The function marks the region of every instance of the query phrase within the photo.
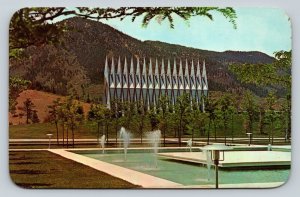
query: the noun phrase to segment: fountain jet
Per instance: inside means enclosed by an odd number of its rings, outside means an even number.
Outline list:
[[[105,145],[105,138],[106,140],[105,135],[101,135],[103,136],[99,139],[100,145],[102,149],[102,153],[104,153]]]
[[[211,154],[209,150],[204,150],[204,154],[206,155],[206,161],[207,169],[207,173],[208,181],[209,181],[211,177],[210,168],[211,170],[212,161]]]
[[[124,159],[126,162],[127,156],[127,149],[130,143],[131,134],[123,127],[122,126],[120,130],[119,134],[120,132],[120,138],[122,142],[123,140],[124,155]]]
[[[146,135],[146,137],[148,141],[153,149],[154,155],[154,162],[156,169],[157,167],[157,158],[158,148],[160,144],[161,132],[160,130],[156,130],[154,131],[148,132]]]
[[[189,139],[187,142],[187,147],[188,147],[190,152],[192,152],[192,139]]]

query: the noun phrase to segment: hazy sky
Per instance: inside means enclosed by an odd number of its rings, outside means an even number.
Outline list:
[[[220,13],[213,13],[214,21],[203,17],[192,17],[188,23],[179,18],[174,18],[175,29],[171,29],[168,22],[166,21],[160,24],[154,19],[146,28],[141,27],[141,23],[142,17],[138,18],[135,22],[131,22],[131,18],[127,18],[122,21],[118,19],[103,20],[101,21],[131,36],[140,40],[155,40],[197,48],[218,51],[232,50],[245,51],[260,51],[268,54],[272,56],[275,51],[284,50],[291,50],[291,25],[288,17],[283,10],[277,9],[255,8],[235,8],[237,15],[237,29],[234,29],[232,24],[225,19]]]

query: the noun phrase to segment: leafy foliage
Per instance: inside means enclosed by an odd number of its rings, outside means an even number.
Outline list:
[[[86,73],[84,69],[79,63],[76,57],[71,53],[64,49],[58,49],[51,45],[46,45],[38,48],[34,46],[29,47],[24,54],[24,58],[17,60],[12,60],[11,62],[13,66],[10,69],[10,74],[13,75],[13,73],[22,73],[22,77],[26,79],[31,81],[31,88],[64,95],[67,93],[69,95],[74,95],[74,97],[78,97],[78,95],[81,91],[81,86],[89,82],[87,78]]]
[[[60,116],[59,109],[60,108],[62,104],[59,98],[55,100],[54,100],[52,105],[50,105],[48,106],[49,110],[49,118],[50,122],[54,123],[56,127],[56,132],[57,144],[59,144],[59,139],[58,135],[59,131],[58,128],[58,124],[60,120]]]
[[[231,95],[227,94],[224,94],[220,99],[218,103],[218,107],[220,111],[221,118],[223,122],[224,128],[224,135],[225,143],[226,145],[227,132],[229,124],[230,117],[231,119],[234,112],[233,101]]]
[[[243,102],[242,105],[243,110],[246,112],[246,116],[244,124],[245,129],[245,133],[253,133],[253,128],[254,122],[257,118],[257,103],[254,96],[250,91],[246,91],[243,96],[244,96]]]
[[[273,145],[274,133],[274,131],[275,127],[279,127],[279,125],[274,125],[275,121],[277,123],[279,122],[277,121],[280,117],[280,115],[277,111],[276,113],[274,106],[276,103],[277,98],[276,97],[274,93],[275,92],[270,92],[267,97],[266,99],[267,101],[266,120],[271,126],[269,133],[269,143],[270,141]]]
[[[21,78],[17,77],[10,77],[9,80],[9,110],[10,112],[14,112],[15,111],[15,107],[17,103],[16,100],[20,93],[24,90],[28,88],[28,86],[32,83],[28,80],[25,80]]]
[[[291,133],[291,79],[292,51],[278,51],[280,52],[275,52],[275,56],[276,60],[270,64],[254,64],[232,65],[230,66],[230,70],[235,73],[238,79],[245,83],[250,83],[262,86],[268,85],[272,87],[283,87],[285,91],[286,102],[285,109],[288,119],[286,135],[289,140]],[[268,96],[268,104],[272,100],[275,95],[271,92]],[[271,110],[270,105],[268,110]],[[273,88],[273,91],[277,89]]]
[[[114,108],[109,109],[104,105],[99,105],[93,104],[88,114],[88,120],[83,126],[77,127],[83,122],[79,120],[75,130],[87,132],[92,137],[99,138],[101,130],[97,133],[83,127],[93,124],[93,130],[98,124],[103,127],[102,134],[112,137],[118,137],[119,127],[124,127],[132,133],[134,137],[140,137],[142,144],[146,131],[160,129],[166,138],[172,137],[178,139],[178,143],[182,142],[182,137],[186,138],[203,137],[207,134],[208,142],[212,141],[219,142],[224,142],[225,136],[228,137],[231,125],[231,137],[245,137],[245,132],[250,132],[261,137],[266,137],[260,133],[258,114],[260,109],[256,107],[258,102],[263,99],[254,96],[251,92],[247,92],[240,96],[243,98],[241,107],[233,101],[238,97],[227,94],[216,97],[209,98],[209,104],[205,104],[205,112],[200,110],[200,106],[195,102],[192,106],[190,98],[183,95],[180,96],[181,100],[177,105],[174,112],[169,106],[165,108],[161,104],[155,108],[153,107],[148,111],[141,112],[143,107],[140,102],[128,103],[128,105],[122,103],[117,107],[121,112],[121,116],[117,117]],[[287,126],[287,116],[284,106],[280,107],[278,99],[274,96],[275,104],[271,105],[274,113],[281,117],[273,119],[273,127],[268,118],[268,105],[264,104],[266,112],[265,119],[264,131],[272,137],[272,131],[275,137],[282,137]],[[59,132],[71,130],[70,120],[68,120],[68,113],[70,107],[66,105],[64,101],[58,109],[60,120]],[[213,126],[215,131],[216,140],[211,140],[210,136],[213,131]],[[82,114],[82,109],[78,108],[77,113]],[[242,129],[243,119],[245,124],[245,130]],[[164,108],[166,109],[164,118],[163,114]],[[164,100],[162,96],[160,100]],[[280,103],[283,103],[281,98]],[[227,102],[228,99],[232,101]],[[165,135],[163,132],[165,128]],[[66,136],[66,134],[59,136]]]
[[[195,135],[198,133],[198,137],[199,136],[203,137],[205,134],[205,124],[207,117],[207,115],[200,110],[198,104],[195,102],[191,105],[192,109],[190,112],[190,114],[187,118],[188,122],[187,128],[190,133],[191,133],[192,137],[191,138],[193,143]]]
[[[24,102],[24,106],[23,109],[25,113],[26,119],[26,124],[29,124],[29,120],[30,120],[34,123],[40,122],[39,121],[37,115],[36,110],[34,110],[35,106],[32,102],[31,99],[27,98]]]
[[[263,85],[269,85],[274,86],[279,85],[287,88],[287,91],[289,91],[291,87],[291,51],[280,51],[275,53],[275,57],[276,59],[273,63],[269,64],[263,63],[265,64],[244,64],[240,65],[234,64],[230,66],[230,70],[236,75],[238,79],[245,83],[250,83],[262,86]]]
[[[214,137],[216,141],[217,133],[216,128],[217,120],[216,120],[218,116],[217,115],[217,106],[218,102],[217,101],[213,99],[205,98],[205,112],[208,113],[209,125],[208,124],[207,138],[207,142],[209,145],[210,132],[211,128],[211,124],[213,123],[214,129]]]
[[[51,122],[55,124],[56,128],[57,136],[57,144],[59,144],[58,136],[59,130],[58,123],[60,123],[61,124],[63,140],[63,147],[65,144],[65,128],[67,132],[67,134],[66,132],[67,140],[67,148],[69,145],[69,132],[68,134],[69,129],[70,129],[72,133],[72,137],[73,141],[72,142],[73,148],[75,144],[74,137],[75,128],[76,130],[82,122],[84,118],[84,114],[82,106],[76,101],[74,101],[72,97],[68,97],[64,102],[59,99],[54,100],[52,105],[48,106],[49,110],[49,117]]]
[[[107,124],[107,120],[105,120],[109,117],[110,113],[109,109],[104,106],[105,105],[99,104],[92,105],[94,104],[92,104],[89,112],[88,113],[88,120],[89,120],[93,121],[97,123],[97,140],[101,139],[100,138],[100,126],[106,124]]]
[[[152,131],[156,129],[158,127],[159,121],[158,116],[155,109],[151,109],[150,111],[149,109],[148,115],[149,121],[150,119],[151,129]]]
[[[178,128],[179,128],[178,133],[179,139],[178,137],[179,142],[179,146],[181,146],[181,138],[183,134],[184,136],[185,127],[187,124],[187,119],[188,115],[191,110],[190,99],[189,94],[187,94],[185,93],[177,97],[177,100],[175,104],[175,112],[177,115],[179,120],[178,124],[179,122]]]
[[[159,112],[158,117],[160,124],[160,128],[162,131],[164,140],[164,144],[165,146],[166,132],[167,128],[168,130],[169,116],[169,100],[170,100],[168,96],[163,95],[161,96],[160,96],[158,104]]]

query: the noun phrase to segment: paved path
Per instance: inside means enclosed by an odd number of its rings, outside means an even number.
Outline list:
[[[104,162],[84,156],[66,151],[62,149],[50,149],[49,151],[53,153],[57,154],[65,158],[70,159],[77,162],[85,165],[100,171],[104,172],[113,176],[124,180],[136,185],[139,185],[146,188],[174,188],[181,187],[184,185],[170,181],[149,175],[129,169],[125,168],[115,165]]]

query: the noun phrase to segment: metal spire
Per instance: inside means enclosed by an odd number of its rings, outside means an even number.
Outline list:
[[[148,82],[147,84],[148,80],[146,66],[146,61],[144,57],[143,67],[141,81],[141,89],[142,87],[141,96],[142,100],[143,99],[144,104],[145,106],[147,102],[148,88]]]
[[[171,99],[172,101],[172,81],[171,68],[170,59],[168,59],[168,65],[167,69],[166,82],[167,94],[170,100]]]
[[[190,78],[190,82],[191,94],[191,98],[193,98],[193,100],[197,100],[196,89],[196,85],[195,72],[193,59],[191,65]]]
[[[202,79],[201,77],[200,64],[198,59],[197,66],[196,75],[195,79],[196,85],[196,91],[197,103],[199,104],[201,103],[201,99],[200,99],[202,95]]]
[[[128,97],[128,72],[127,62],[127,58],[125,56],[124,64],[123,79],[123,90],[122,88],[123,101],[125,101],[129,100]]]
[[[132,56],[131,61],[129,76],[129,91],[130,101],[132,102],[136,101],[134,99],[135,94],[134,96],[135,92],[135,76],[134,76],[135,74],[134,69],[133,58]]]
[[[150,58],[149,68],[148,73],[148,94],[149,92],[148,96],[149,104],[153,103],[153,94],[154,90],[153,81],[153,73],[152,75],[153,70],[152,65],[152,59]]]
[[[104,79],[105,91],[104,93],[106,98],[105,103],[106,103],[108,108],[110,109],[111,108],[110,103],[110,92],[109,88],[110,90],[109,86],[110,88],[109,83],[109,75],[108,60],[106,55],[105,62],[104,75]]]
[[[119,55],[118,62],[118,66],[116,76],[116,94],[118,99],[120,99],[122,95],[121,92],[122,94],[122,80],[123,76],[122,78],[121,63],[120,57]]]
[[[184,91],[184,87],[183,74],[182,61],[180,58],[180,64],[178,77],[178,81],[179,95],[182,95]]]
[[[135,76],[135,87],[136,85],[135,93],[136,101],[140,100],[141,80],[141,76],[140,67],[139,58],[137,58],[137,66]]]
[[[105,63],[104,76],[106,81],[108,82],[109,77],[109,73],[108,62],[107,57],[106,55]]]
[[[204,59],[203,64],[202,78],[203,80],[203,90],[208,90],[207,76],[206,73],[205,61]]]
[[[184,77],[184,85],[185,91],[186,93],[190,94],[190,80],[189,73],[188,62],[186,58],[186,63]]]
[[[164,59],[162,59],[161,71],[160,76],[160,95],[165,95],[166,93],[166,79],[165,72],[164,63]]]
[[[178,81],[177,70],[176,59],[174,58],[173,76],[172,77],[173,92],[172,101],[173,105],[175,105],[177,99],[178,93]]]
[[[160,79],[158,67],[158,61],[156,57],[155,71],[154,76],[154,96],[155,100],[154,102],[154,106],[156,106],[160,95]]]
[[[110,86],[109,84],[110,88],[109,90],[110,94],[110,99],[114,100],[115,98],[115,86],[116,88],[115,84],[116,86],[115,75],[115,68],[114,61],[114,57],[112,57],[112,61],[110,75],[109,73],[110,77]]]

